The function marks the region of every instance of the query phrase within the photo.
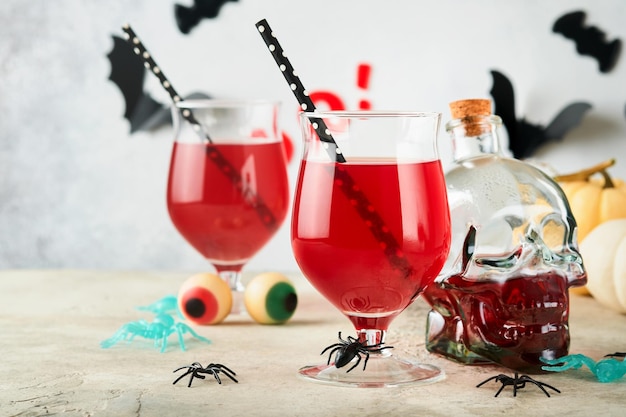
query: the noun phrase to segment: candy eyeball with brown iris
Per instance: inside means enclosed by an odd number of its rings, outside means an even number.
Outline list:
[[[187,279],[180,288],[178,294],[178,306],[185,319],[193,323],[200,325],[210,325],[219,323],[224,320],[231,310],[233,300],[230,288],[226,282],[217,275],[209,273],[200,273],[192,276]]]
[[[290,280],[282,274],[271,272],[261,274],[253,278],[246,287],[244,294],[244,301],[248,314],[257,322],[263,324],[279,324],[284,323],[290,319],[294,313],[297,306],[297,296],[295,288]]]

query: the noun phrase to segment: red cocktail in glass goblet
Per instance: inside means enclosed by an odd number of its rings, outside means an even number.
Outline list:
[[[297,182],[291,230],[293,251],[301,271],[317,290],[350,319],[356,330],[354,341],[369,347],[361,351],[361,365],[352,369],[352,364],[337,366],[341,356],[335,356],[335,363],[302,368],[299,373],[303,377],[332,384],[364,386],[387,386],[440,380],[444,373],[438,368],[399,358],[384,347],[386,330],[393,319],[415,300],[436,277],[445,262],[450,244],[450,221],[444,177],[436,149],[436,138],[440,115],[435,113],[360,112],[318,112],[301,114],[305,147]],[[310,122],[311,118],[324,121],[346,161],[336,162],[330,159]],[[360,359],[357,354],[352,360],[353,364]],[[336,350],[339,355],[343,353],[341,348]]]
[[[286,217],[289,203],[289,192],[285,152],[277,128],[278,105],[272,102],[256,101],[188,100],[177,103],[173,111],[176,134],[171,160],[167,192],[167,202],[170,218],[181,235],[214,266],[221,277],[228,282],[235,295],[234,312],[239,312],[242,291],[241,272],[244,265],[273,237]]]

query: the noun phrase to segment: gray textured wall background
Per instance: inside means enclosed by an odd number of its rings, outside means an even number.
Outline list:
[[[225,5],[218,20],[204,20],[189,36],[182,35],[175,26],[172,1],[4,0],[0,6],[0,268],[178,269],[183,270],[211,269],[178,235],[166,216],[165,189],[172,133],[169,129],[130,135],[121,94],[108,79],[110,67],[106,56],[112,47],[111,34],[121,35],[121,24],[130,22],[182,94],[200,90],[218,96],[267,98],[283,100],[283,127],[297,140],[295,102],[255,30],[254,23],[264,17],[269,19],[308,88],[333,90],[343,97],[350,108],[366,93],[376,108],[411,108],[440,111],[448,121],[447,103],[460,97],[487,96],[491,85],[488,69],[498,69],[511,77],[516,88],[518,113],[537,123],[547,123],[567,102],[588,100],[594,107],[580,127],[571,132],[564,141],[543,148],[536,158],[564,173],[617,155],[618,164],[611,172],[626,178],[626,55],[610,74],[600,74],[594,60],[576,55],[572,42],[549,32],[554,19],[567,11],[586,10],[588,24],[600,26],[612,38],[626,39],[626,3],[621,0],[589,1],[468,1],[413,2],[364,0],[300,2],[299,10],[288,0],[243,0]],[[288,220],[277,236],[246,268],[252,270],[294,270],[296,266],[289,249]],[[365,93],[355,87],[355,68],[360,61],[373,64],[371,88]],[[157,98],[168,101],[154,80],[149,79],[146,88]],[[442,128],[441,149],[444,163],[449,163],[449,144]],[[296,163],[289,166],[295,177]]]

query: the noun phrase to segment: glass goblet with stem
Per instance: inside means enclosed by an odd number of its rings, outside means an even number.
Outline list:
[[[285,219],[289,206],[289,189],[285,149],[278,130],[279,103],[257,100],[208,100],[186,100],[176,103],[172,109],[175,135],[169,170],[167,190],[167,206],[170,217],[176,229],[188,242],[214,266],[219,276],[228,283],[234,295],[232,314],[243,313],[243,287],[241,280],[241,269],[276,233]]]
[[[328,351],[330,363],[304,367],[299,370],[299,375],[310,380],[331,384],[364,387],[375,387],[432,382],[442,379],[445,373],[441,369],[393,354],[386,344],[385,336],[391,322],[416,299],[437,276],[445,262],[450,246],[450,220],[444,176],[437,150],[436,141],[440,120],[440,113],[369,111],[301,112],[304,148],[295,191],[291,228],[292,250],[302,273],[315,288],[350,320],[356,331],[356,336],[344,337]],[[325,135],[332,138],[334,143],[322,142],[318,136],[321,124]],[[345,162],[332,158],[333,152],[342,155]]]

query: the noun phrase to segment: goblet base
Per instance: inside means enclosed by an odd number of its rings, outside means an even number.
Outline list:
[[[365,388],[393,387],[408,385],[414,386],[434,383],[445,379],[445,371],[433,365],[418,363],[411,360],[393,355],[371,355],[364,370],[363,367],[365,358],[354,368],[349,370],[356,362],[357,358],[343,367],[337,369],[333,363],[314,366],[307,366],[299,369],[298,374],[301,378],[314,382],[331,385]]]

